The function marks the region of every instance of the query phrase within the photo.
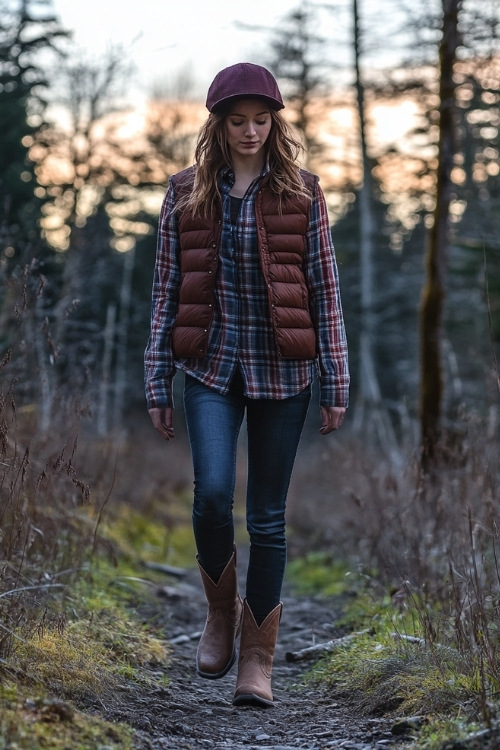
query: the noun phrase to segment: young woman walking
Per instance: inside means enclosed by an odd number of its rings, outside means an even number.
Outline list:
[[[325,201],[316,176],[299,168],[300,146],[279,111],[285,106],[275,79],[265,67],[241,62],[219,72],[209,88],[206,105],[210,113],[198,136],[194,166],[171,177],[161,211],[153,290],[151,332],[145,356],[147,406],[154,426],[165,440],[174,439],[172,382],[176,369],[185,372],[184,409],[194,468],[193,527],[199,568],[208,604],[207,620],[197,651],[197,672],[211,680],[225,676],[236,659],[236,639],[241,636],[234,704],[272,705],[271,672],[282,607],[280,599],[286,561],[285,506],[291,474],[310,399],[312,382],[319,376],[321,435],[340,428],[348,401],[347,351],[336,265]],[[246,516],[250,547],[244,601],[238,593],[233,521],[233,505],[237,440],[244,417],[247,425],[248,461]]]

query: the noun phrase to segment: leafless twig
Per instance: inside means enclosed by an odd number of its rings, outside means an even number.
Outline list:
[[[374,630],[371,628],[355,632],[342,637],[333,639],[327,642],[318,644],[293,652],[287,652],[285,656],[287,662],[293,662],[320,658],[322,656],[333,651],[359,636],[367,634],[374,634]]]
[[[22,587],[14,589],[4,592],[0,594],[0,598],[1,598],[18,593],[30,590],[44,589],[57,587],[62,589],[65,585],[58,583],[52,584],[42,584]]]

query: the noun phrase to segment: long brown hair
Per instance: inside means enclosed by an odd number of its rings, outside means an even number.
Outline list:
[[[199,134],[195,152],[195,179],[192,192],[179,200],[178,208],[190,210],[204,217],[211,214],[220,198],[218,183],[218,174],[221,168],[231,167],[231,158],[227,140],[225,123],[228,112],[227,108],[222,112],[210,113]],[[264,146],[270,169],[268,180],[268,186],[279,199],[280,205],[284,197],[297,194],[310,198],[310,194],[304,184],[299,172],[298,158],[303,149],[301,142],[294,135],[291,128],[279,111],[270,108],[271,122],[271,130]]]

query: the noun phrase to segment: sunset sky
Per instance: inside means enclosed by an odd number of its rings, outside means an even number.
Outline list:
[[[197,89],[191,92],[202,98],[216,73],[222,68],[240,61],[248,61],[265,64],[269,55],[271,38],[285,16],[297,8],[322,7],[321,22],[312,32],[329,40],[322,52],[324,62],[333,66],[353,66],[351,0],[254,0],[250,3],[245,0],[146,0],[129,4],[119,0],[52,0],[52,7],[65,28],[72,31],[76,46],[90,55],[100,56],[112,44],[121,46],[136,68],[133,90],[134,96],[147,98],[154,84],[174,83],[178,72],[189,68]],[[368,66],[393,64],[398,60],[405,45],[403,38],[404,21],[400,12],[399,0],[361,0],[358,5],[369,55],[363,55],[363,63]]]
[[[297,6],[297,0],[254,0],[250,3],[239,0],[166,0],[144,0],[130,4],[117,0],[53,0],[53,7],[63,25],[74,32],[74,40],[79,47],[97,55],[105,51],[109,44],[121,44],[129,54],[138,71],[137,78],[138,85],[146,88],[188,65],[192,67],[193,74],[201,88],[204,92],[219,69],[243,60],[257,62],[266,49],[264,34],[239,29],[235,22],[272,28],[283,15]]]
[[[305,8],[308,0],[255,0],[251,3],[240,0],[161,0],[142,0],[138,3],[127,4],[119,0],[52,0],[52,6],[64,28],[73,32],[76,46],[90,57],[100,57],[112,44],[121,46],[136,69],[135,78],[129,83],[127,96],[136,112],[140,113],[149,104],[153,86],[175,84],[176,74],[189,68],[196,88],[188,92],[199,100],[202,108],[208,86],[221,68],[244,60],[266,64],[273,30],[278,29],[283,18],[298,7]],[[401,28],[401,17],[397,15],[398,0],[361,0],[362,27],[366,29],[365,39],[370,42],[368,55],[362,56],[365,67],[392,62],[400,54],[401,34],[389,34],[391,28]],[[331,9],[322,15],[322,23],[312,32],[329,39],[320,61],[329,65],[341,65],[352,84],[353,78],[352,21],[350,0],[331,0],[325,4]],[[415,106],[409,102],[405,106],[388,101],[378,103],[376,110],[370,111],[375,121],[369,132],[370,146],[376,151],[379,145],[402,139],[413,121]],[[318,122],[323,141],[331,144],[332,151],[340,162],[352,145],[352,137],[358,127],[352,96],[346,106],[341,94],[326,123],[321,117]],[[332,78],[332,87],[343,78],[337,69]],[[242,29],[241,25],[260,28],[261,31]],[[321,5],[321,0],[315,0],[310,6]],[[392,11],[389,15],[381,10]]]

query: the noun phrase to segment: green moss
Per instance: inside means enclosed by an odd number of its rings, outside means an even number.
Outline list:
[[[193,567],[195,564],[195,559],[196,553],[191,521],[188,524],[178,525],[170,531],[169,536],[168,553],[165,561],[175,566],[186,567]]]
[[[340,598],[343,612],[337,623],[358,634],[338,647],[332,654],[321,661],[314,670],[315,678],[328,683],[336,689],[351,691],[359,696],[359,709],[368,714],[401,712],[406,715],[416,713],[450,713],[463,704],[476,703],[480,687],[478,673],[473,664],[443,638],[442,643],[425,641],[425,629],[421,614],[408,601],[401,607],[395,605],[392,597],[382,589],[376,590],[371,579],[359,576],[351,580],[351,596]]]
[[[458,717],[454,719],[442,718],[429,718],[421,727],[418,733],[418,738],[413,742],[405,743],[406,750],[440,750],[449,743],[448,747],[459,747],[458,743],[464,742],[468,738],[478,729],[478,724],[467,722],[465,718]],[[479,747],[476,743],[475,748]],[[466,747],[465,743],[462,747]]]
[[[131,680],[143,666],[166,665],[168,657],[167,644],[117,607],[94,612],[94,617],[86,621],[78,620],[69,624],[63,632],[47,630],[42,635],[36,634],[18,645],[11,661],[21,664],[25,673],[31,678],[62,695],[72,697],[91,694],[101,694],[113,690],[118,684],[118,677],[126,675]]]
[[[472,706],[477,695],[478,686],[475,675],[464,671],[463,659],[455,652],[436,653],[414,644],[404,644],[379,636],[363,635],[355,638],[337,651],[317,668],[317,676],[337,690],[352,692],[357,695],[359,709],[366,715],[379,715],[448,714],[465,705]]]
[[[100,535],[116,545],[119,557],[134,561],[166,563],[175,566],[193,566],[195,557],[195,550],[190,517],[186,512],[177,512],[175,520],[161,509],[155,506],[146,510],[138,511],[128,506],[120,506],[109,520],[102,521],[99,528]]]
[[[112,686],[112,677],[109,668],[109,658],[102,647],[91,640],[75,632],[69,627],[65,633],[47,632],[40,636],[36,635],[17,646],[12,662],[20,663],[23,670],[30,679],[62,695],[72,696],[93,693],[100,693]]]
[[[326,595],[335,595],[343,592],[347,589],[346,578],[348,571],[347,566],[323,552],[309,553],[306,557],[289,561],[287,568],[287,577],[292,583],[295,589],[301,594],[316,593],[322,593]]]
[[[446,632],[446,619],[441,611],[432,611],[429,605],[408,592],[399,592],[394,596],[378,584],[374,576],[346,570],[343,566],[322,555],[314,554],[304,560],[291,562],[290,578],[300,590],[325,592],[334,597],[343,614],[335,622],[353,636],[341,642],[311,668],[308,678],[333,694],[348,695],[352,710],[362,715],[393,717],[418,716],[422,718],[421,727],[411,729],[415,744],[406,736],[404,747],[437,750],[448,740],[466,736],[479,725],[487,723],[488,701],[494,700],[496,684],[493,680],[486,690],[491,699],[484,695],[485,686],[481,684],[481,671],[472,657],[459,652],[453,645],[452,633]],[[440,623],[439,633],[431,628]],[[425,640],[432,633],[431,642]]]
[[[183,529],[168,530],[134,512],[124,511],[120,521],[99,528],[100,543],[94,550],[90,563],[82,567],[68,586],[52,591],[43,612],[16,630],[8,653],[3,652],[2,676],[16,675],[16,680],[4,680],[0,694],[0,749],[17,750],[110,748],[124,750],[134,747],[133,730],[125,725],[110,724],[76,710],[70,702],[77,701],[79,706],[98,696],[110,699],[121,688],[142,690],[144,685],[165,685],[168,681],[168,644],[162,636],[161,626],[156,627],[148,613],[158,611],[157,588],[165,582],[165,575],[144,568],[144,562],[153,559],[179,566],[188,546],[188,532]],[[192,533],[189,528],[189,540],[192,545]]]
[[[72,697],[102,694],[113,690],[124,678],[143,682],[142,671],[144,667],[157,666],[166,667],[168,663],[168,645],[149,617],[147,624],[138,615],[138,610],[149,603],[156,607],[156,585],[152,580],[139,577],[137,568],[127,559],[114,566],[106,557],[94,560],[94,565],[69,587],[64,596],[52,603],[58,614],[44,612],[39,621],[17,632],[17,637],[13,640],[10,654],[5,661],[7,667],[17,668],[18,664],[30,679],[63,697]]]
[[[132,750],[134,746],[134,731],[129,727],[122,724],[107,722],[95,716],[88,716],[78,711],[68,702],[22,691],[18,685],[9,684],[3,686],[0,696],[0,750],[69,750],[88,750],[88,748],[107,748],[115,750]]]

